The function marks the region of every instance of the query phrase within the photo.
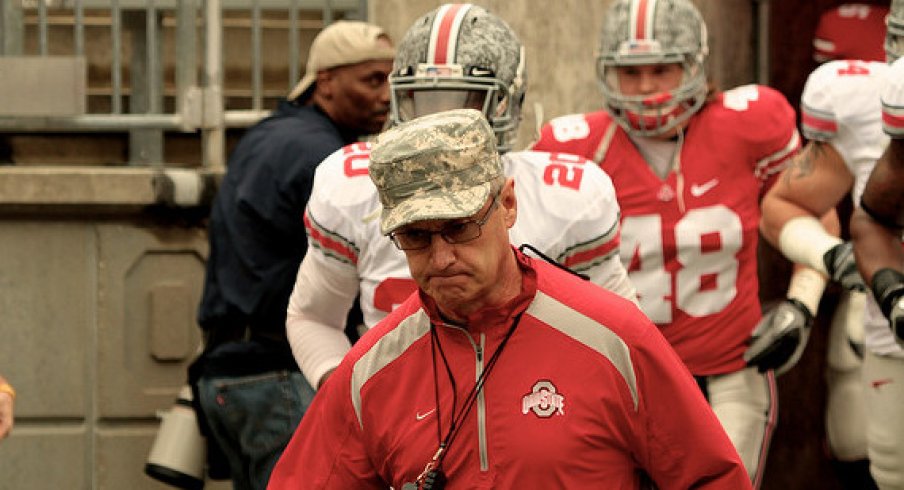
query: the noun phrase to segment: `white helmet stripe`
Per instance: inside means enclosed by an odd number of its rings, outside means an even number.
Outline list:
[[[630,26],[631,26],[630,39],[635,40],[648,39],[652,39],[654,28],[654,16],[656,9],[657,0],[634,0],[631,5],[630,17],[631,21]]]
[[[440,7],[434,20],[430,35],[427,57],[427,64],[455,64],[456,48],[460,26],[464,19],[467,12],[472,6],[471,4],[448,4]]]

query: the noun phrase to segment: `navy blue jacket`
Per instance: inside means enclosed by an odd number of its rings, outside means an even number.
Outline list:
[[[285,321],[288,298],[293,288],[297,270],[308,246],[302,218],[311,190],[315,169],[324,158],[344,145],[357,141],[360,135],[341,130],[322,110],[312,105],[300,106],[283,100],[274,114],[249,128],[229,158],[226,174],[215,198],[209,222],[210,251],[203,294],[198,314],[198,323],[205,329],[250,327],[252,331],[285,338]]]

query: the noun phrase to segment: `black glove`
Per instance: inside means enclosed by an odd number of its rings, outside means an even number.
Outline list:
[[[873,276],[872,290],[882,312],[889,321],[890,326],[896,337],[896,341],[904,349],[904,274],[891,268],[879,269]]]
[[[848,290],[855,291],[866,291],[866,285],[858,271],[852,247],[852,243],[849,241],[837,245],[826,252],[822,258],[831,279],[837,282],[843,287]]]
[[[748,366],[756,366],[761,373],[774,368],[776,375],[781,375],[790,369],[798,362],[806,345],[814,319],[813,314],[799,301],[795,299],[786,299],[766,313],[753,331],[750,344],[743,357]]]

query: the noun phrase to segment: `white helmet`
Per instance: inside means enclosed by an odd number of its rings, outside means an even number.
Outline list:
[[[609,9],[604,21],[597,63],[597,76],[605,98],[606,108],[625,130],[635,135],[652,136],[666,133],[685,121],[701,108],[707,96],[707,84],[703,64],[708,53],[706,25],[696,7],[689,0],[615,0]],[[684,73],[680,85],[671,91],[649,95],[627,96],[620,91],[615,67],[674,63],[681,64]]]
[[[904,0],[892,0],[886,22],[887,27],[886,31],[885,48],[887,62],[891,63],[900,57],[904,55]]]
[[[511,149],[520,119],[520,113],[526,87],[524,52],[520,41],[514,32],[504,21],[480,7],[469,4],[445,4],[418,19],[409,29],[397,47],[393,72],[390,77],[391,97],[390,119],[394,125],[423,115],[456,108],[474,108],[483,111],[497,135],[499,152]]]

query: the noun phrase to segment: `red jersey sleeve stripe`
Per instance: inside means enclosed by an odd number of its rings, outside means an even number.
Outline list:
[[[593,266],[601,262],[617,251],[620,244],[620,229],[616,226],[614,229],[595,239],[576,247],[573,247],[564,253],[564,258],[560,258],[560,262],[567,267],[577,271],[580,271]]]
[[[755,172],[756,177],[763,181],[767,180],[770,176],[784,169],[790,158],[797,152],[800,147],[800,135],[795,129],[786,145],[778,151],[759,160],[756,165]]]
[[[326,254],[332,256],[341,261],[356,265],[358,261],[358,251],[349,241],[336,234],[327,231],[316,223],[306,212],[303,217],[304,223],[309,239],[309,245],[319,248]]]
[[[838,130],[838,126],[835,119],[817,115],[805,109],[802,114],[802,125],[804,133],[809,139],[829,139],[836,134]]]
[[[579,271],[588,267],[594,265],[607,258],[618,249],[619,241],[612,241],[601,245],[591,250],[586,251],[567,257],[564,262],[565,266],[574,270]]]
[[[904,136],[904,108],[895,107],[887,105],[883,105],[882,121],[885,132],[891,136],[896,137]]]

